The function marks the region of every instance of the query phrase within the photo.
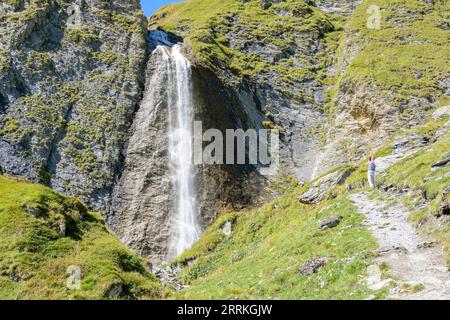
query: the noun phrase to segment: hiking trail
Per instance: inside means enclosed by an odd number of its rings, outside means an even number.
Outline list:
[[[447,267],[444,253],[441,247],[423,236],[408,222],[409,212],[399,201],[389,202],[379,198],[373,199],[368,191],[350,195],[349,199],[354,201],[358,211],[366,216],[365,224],[377,239],[380,246],[378,250],[379,256],[375,259],[376,263],[368,268],[369,277],[367,281],[370,288],[376,290],[386,287],[393,287],[390,291],[390,298],[401,299],[421,300],[450,299],[450,274]],[[389,265],[387,272],[394,278],[383,280],[380,265]],[[404,290],[406,285],[410,290]]]

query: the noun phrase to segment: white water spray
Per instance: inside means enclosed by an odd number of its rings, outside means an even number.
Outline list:
[[[173,259],[188,249],[198,240],[201,230],[198,220],[198,209],[195,188],[195,176],[193,162],[193,132],[194,112],[191,77],[191,65],[181,52],[181,45],[176,45],[171,48],[158,46],[158,50],[163,50],[168,73],[167,88],[169,111],[169,165],[173,189],[173,208],[171,216],[171,226],[168,251],[168,259]]]

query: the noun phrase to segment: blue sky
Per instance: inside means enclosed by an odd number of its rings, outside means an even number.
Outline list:
[[[180,0],[175,1],[165,0],[141,0],[142,7],[144,11],[147,16],[151,16],[158,8],[167,4],[175,2],[180,2]]]

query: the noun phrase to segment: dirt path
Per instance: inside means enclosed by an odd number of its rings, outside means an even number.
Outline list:
[[[409,213],[405,207],[399,202],[388,202],[378,199],[370,199],[368,193],[356,193],[348,197],[356,204],[358,211],[367,216],[366,225],[378,240],[380,246],[378,251],[380,255],[376,260],[377,264],[368,268],[369,275],[368,282],[369,287],[375,290],[390,286],[390,298],[399,299],[416,299],[421,300],[450,299],[450,273],[446,265],[445,256],[441,247],[430,242],[418,233],[407,220]],[[383,280],[380,267],[386,264],[390,267],[386,272],[394,279],[387,279]]]

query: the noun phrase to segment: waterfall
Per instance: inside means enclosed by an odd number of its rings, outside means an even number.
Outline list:
[[[190,248],[198,240],[201,230],[198,220],[198,209],[195,188],[195,176],[193,162],[193,133],[194,111],[192,94],[191,65],[181,52],[181,45],[176,45],[171,48],[160,46],[156,50],[162,50],[166,65],[167,77],[168,117],[169,167],[172,186],[172,206],[168,252],[168,259],[174,258]]]
[[[163,263],[177,256],[194,244],[202,230],[199,223],[199,210],[197,202],[195,174],[192,157],[193,151],[193,134],[194,108],[193,102],[191,65],[182,53],[182,46],[173,44],[167,34],[160,32],[149,32],[149,46],[154,49],[148,60],[146,71],[146,81],[144,95],[134,118],[131,135],[125,150],[125,163],[118,182],[114,188],[111,212],[107,219],[108,226],[119,236],[122,242],[150,259],[154,265]]]

